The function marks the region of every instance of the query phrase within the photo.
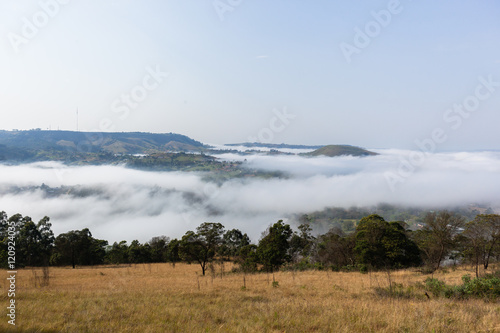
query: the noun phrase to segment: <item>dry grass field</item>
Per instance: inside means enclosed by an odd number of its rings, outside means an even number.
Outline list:
[[[48,286],[40,286],[42,271],[38,269],[18,270],[16,301],[17,308],[16,329],[12,330],[4,313],[0,326],[0,332],[294,332],[500,332],[500,304],[481,300],[458,301],[424,296],[407,299],[395,299],[377,295],[374,287],[388,287],[388,275],[382,272],[369,274],[313,271],[293,273],[281,272],[273,274],[278,286],[273,287],[273,276],[266,274],[248,275],[229,273],[230,265],[225,265],[226,274],[220,277],[220,266],[216,270],[216,275],[200,276],[199,265],[178,264],[174,269],[171,264],[142,264],[133,266],[78,268],[50,268],[50,281]],[[427,276],[412,270],[392,272],[391,281],[407,286],[424,281]],[[433,275],[448,283],[459,284],[464,274],[473,272],[461,268]],[[6,279],[2,279],[2,307],[5,314],[8,300]],[[4,277],[8,272],[2,271]]]

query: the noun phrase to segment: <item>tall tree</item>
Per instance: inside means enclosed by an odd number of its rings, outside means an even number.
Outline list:
[[[340,228],[333,228],[325,234],[320,236],[318,242],[316,253],[316,260],[325,265],[330,265],[335,268],[340,268],[349,265],[355,265],[354,249],[355,243],[354,233],[346,236]]]
[[[170,241],[167,246],[166,256],[166,260],[172,263],[172,265],[175,269],[175,264],[181,260],[180,252],[179,247],[180,249],[180,244],[181,242],[177,239],[175,238]]]
[[[312,229],[309,224],[304,223],[298,226],[299,234],[294,232],[290,240],[290,254],[292,258],[292,261],[296,261],[302,257],[302,258],[310,256],[315,240],[316,240],[314,236],[312,236]]]
[[[61,234],[56,238],[54,251],[51,260],[53,264],[62,265],[70,265],[74,268],[78,265],[95,265],[103,263],[106,253],[105,249],[108,243],[107,241],[93,238],[89,229],[85,227],[85,229],[73,231]]]
[[[358,263],[369,265],[376,268],[399,268],[413,266],[420,264],[419,250],[416,244],[408,238],[404,229],[400,223],[396,222],[388,222],[378,215],[374,214],[361,219],[356,230],[354,251],[357,257]]]
[[[146,263],[151,261],[151,249],[149,245],[150,244],[142,244],[137,240],[133,240],[130,245],[127,252],[128,254],[128,259],[130,263]]]
[[[128,247],[127,242],[124,240],[120,242],[114,242],[112,246],[110,246],[107,248],[105,260],[107,263],[116,264],[116,265],[124,263],[128,263]]]
[[[33,222],[29,216],[24,217],[20,214],[16,214],[7,219],[5,212],[0,212],[0,237],[2,241],[2,252],[7,249],[8,239],[8,226],[14,226],[15,230],[16,266],[20,267],[29,266],[43,266],[48,265],[54,242],[54,237],[48,217],[45,217],[37,223]]]
[[[0,267],[7,268],[8,262],[9,242],[15,242],[15,237],[19,233],[16,226],[13,227],[11,237],[9,234],[9,227],[12,228],[9,222],[9,219],[7,215],[4,211],[0,211]]]
[[[283,264],[291,260],[289,253],[290,246],[289,242],[292,236],[293,232],[291,228],[288,224],[284,224],[282,219],[269,227],[264,236],[259,242],[257,249],[257,254],[260,262],[264,265],[264,269],[268,271],[272,271],[279,268]]]
[[[164,236],[161,236],[157,237],[153,237],[149,242],[151,258],[152,263],[153,262],[165,262],[167,258],[167,247],[170,240],[168,237]]]
[[[48,217],[45,217],[36,224],[32,221],[30,217],[25,217],[21,219],[21,223],[19,227],[19,233],[17,237],[16,244],[18,263],[28,266],[48,266],[55,238],[51,229],[51,224]]]
[[[222,236],[224,232],[224,226],[219,223],[204,222],[197,228],[197,232],[189,231],[182,237],[180,244],[179,251],[183,259],[189,262],[194,261],[199,263],[202,270],[202,274],[205,275],[207,266],[207,264],[213,260],[219,249],[222,242]]]
[[[222,254],[227,257],[234,257],[238,256],[241,249],[246,246],[250,244],[250,239],[246,233],[244,235],[239,229],[233,229],[225,232],[223,236]]]
[[[500,252],[500,215],[490,214],[479,214],[471,221],[466,224],[463,234],[465,238],[465,248],[464,252],[466,257],[475,265],[476,277],[479,277],[479,264],[483,264],[484,269],[488,268],[491,257],[499,252]]]
[[[424,254],[424,259],[428,266],[433,270],[438,270],[444,258],[450,254],[457,244],[458,236],[462,227],[465,225],[465,219],[460,215],[446,211],[441,211],[439,212],[432,212],[427,214],[424,219],[424,225],[422,229],[414,233],[414,239],[417,243],[419,247]]]

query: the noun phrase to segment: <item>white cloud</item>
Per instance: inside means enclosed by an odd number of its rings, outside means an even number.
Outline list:
[[[429,207],[484,203],[500,208],[500,153],[494,152],[430,154],[425,162],[392,191],[383,174],[397,169],[401,160],[405,159],[410,151],[384,150],[381,155],[369,157],[307,158],[296,156],[250,156],[225,155],[226,158],[246,158],[249,166],[266,170],[283,170],[291,176],[287,179],[234,179],[219,186],[205,183],[200,174],[173,172],[150,172],[127,169],[120,166],[67,167],[56,163],[40,163],[17,166],[0,165],[0,210],[4,210],[10,215],[17,213],[28,215],[37,220],[46,215],[51,217],[55,234],[77,229],[89,228],[95,237],[114,241],[138,239],[143,242],[154,236],[163,235],[180,238],[187,230],[193,230],[203,222],[221,222],[227,229],[239,228],[256,240],[268,225],[292,214],[319,210],[329,206],[370,206],[383,202],[395,204]],[[94,189],[86,195],[67,194],[49,198],[40,190],[15,192],[11,186],[39,186],[43,183],[53,187],[80,185],[79,189]]]

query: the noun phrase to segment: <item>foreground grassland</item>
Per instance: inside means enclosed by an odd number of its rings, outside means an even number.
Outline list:
[[[431,295],[429,300],[424,294],[408,299],[398,299],[379,296],[374,288],[389,286],[387,273],[382,272],[369,274],[313,271],[293,273],[281,272],[273,274],[276,282],[273,288],[273,275],[263,274],[248,275],[227,273],[220,277],[221,268],[217,265],[215,274],[202,277],[198,265],[177,264],[174,269],[170,264],[142,264],[133,266],[78,268],[50,268],[49,286],[40,286],[42,273],[40,269],[18,270],[16,292],[17,315],[15,331],[7,322],[6,312],[7,300],[7,280],[2,278],[1,306],[4,314],[0,324],[0,332],[236,332],[500,332],[500,304],[476,299],[464,301],[436,298]],[[391,280],[404,286],[410,286],[423,281],[429,276],[410,270],[392,272]],[[462,268],[433,275],[449,284],[459,284],[462,276],[473,272]],[[2,276],[7,277],[7,271],[1,271]],[[225,272],[232,268],[226,263]]]

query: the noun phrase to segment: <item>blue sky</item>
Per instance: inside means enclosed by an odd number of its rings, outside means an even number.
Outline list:
[[[500,3],[496,1],[320,1],[208,0],[190,1],[144,0],[140,1],[54,0],[29,1],[4,0],[0,4],[0,129],[76,129],[76,111],[78,107],[80,130],[177,132],[207,143],[232,143],[255,139],[275,143],[331,144],[344,143],[373,148],[417,149],[416,141],[431,140],[434,129],[441,129],[447,138],[436,143],[436,150],[467,150],[500,149],[500,85]],[[341,45],[356,47],[358,52],[346,57]],[[453,104],[467,105],[471,111],[453,111]],[[128,105],[124,95],[134,96]],[[288,114],[284,122],[278,115]]]

